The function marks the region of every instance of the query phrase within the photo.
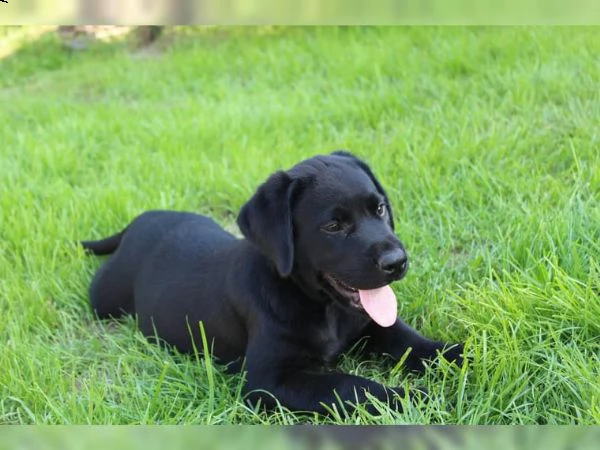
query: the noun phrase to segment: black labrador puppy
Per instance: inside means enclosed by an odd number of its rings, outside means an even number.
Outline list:
[[[274,173],[241,209],[237,222],[246,239],[237,239],[208,217],[186,212],[152,211],[141,214],[124,231],[103,240],[82,242],[84,248],[97,255],[114,253],[96,274],[90,289],[92,307],[100,318],[116,318],[125,314],[135,314],[144,336],[168,343],[183,353],[202,349],[200,321],[214,357],[234,371],[241,369],[243,360],[247,371],[245,389],[251,403],[261,402],[269,409],[279,403],[293,411],[312,411],[324,413],[340,400],[349,405],[367,401],[367,393],[398,408],[397,395],[404,395],[401,388],[390,388],[361,377],[322,369],[332,364],[340,354],[362,338],[367,338],[366,350],[388,354],[397,360],[411,349],[405,363],[410,370],[423,371],[423,360],[430,360],[443,350],[447,359],[462,364],[462,345],[451,346],[424,337],[397,318],[397,301],[389,284],[400,279],[407,273],[408,261],[404,247],[394,233],[394,220],[386,193],[367,165],[348,152],[338,151],[329,155],[310,158],[287,170]]]

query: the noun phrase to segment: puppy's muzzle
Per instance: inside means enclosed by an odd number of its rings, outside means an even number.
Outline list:
[[[388,277],[392,279],[400,279],[405,275],[408,269],[408,258],[404,250],[400,248],[397,248],[386,252],[381,255],[377,262],[377,267]]]

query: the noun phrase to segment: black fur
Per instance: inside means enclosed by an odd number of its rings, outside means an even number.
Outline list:
[[[462,344],[447,349],[446,343],[429,340],[399,320],[388,329],[377,325],[341,291],[332,284],[330,276],[357,289],[377,288],[402,278],[407,270],[407,258],[402,244],[394,234],[394,221],[386,193],[366,164],[346,151],[313,157],[289,169],[272,175],[242,208],[238,218],[238,225],[246,239],[237,239],[208,217],[185,212],[151,211],[138,216],[123,232],[103,240],[82,242],[85,248],[96,254],[114,253],[96,274],[90,289],[92,307],[100,318],[118,317],[126,313],[137,315],[140,330],[149,338],[156,337],[183,352],[201,349],[200,320],[212,346],[213,356],[233,370],[239,370],[244,359],[247,372],[245,391],[250,401],[273,407],[276,399],[284,406],[296,411],[314,411],[323,413],[340,398],[345,404],[367,401],[366,392],[398,408],[397,394],[404,395],[401,388],[390,388],[358,376],[322,370],[334,363],[338,356],[361,338],[366,338],[368,351],[388,354],[397,360],[412,349],[405,363],[409,370],[423,371],[423,363],[446,349],[445,358],[462,364]]]

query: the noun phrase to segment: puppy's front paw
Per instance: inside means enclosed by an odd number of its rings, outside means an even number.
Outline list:
[[[429,392],[427,388],[423,387],[413,387],[409,392],[409,399],[414,403],[418,402],[420,400],[426,401],[429,397]]]
[[[408,390],[408,394],[404,388],[400,387],[396,387],[394,388],[387,388],[393,392],[393,393],[388,400],[388,405],[393,409],[399,412],[403,412],[402,401],[407,396],[410,403],[415,404],[419,403],[419,401],[426,401],[429,397],[429,393],[427,389],[423,387],[413,387]]]
[[[445,344],[444,348],[440,350],[442,357],[451,363],[455,363],[459,368],[463,366],[465,358],[464,351],[464,343],[458,343],[456,344]]]
[[[458,367],[462,367],[464,360],[464,344],[461,343],[453,344],[442,342],[435,342],[421,349],[408,357],[405,362],[405,368],[409,371],[418,375],[423,374],[427,366],[431,363],[435,363],[438,358],[442,358],[451,363],[455,363]]]

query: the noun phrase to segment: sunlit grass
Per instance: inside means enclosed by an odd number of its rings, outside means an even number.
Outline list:
[[[138,424],[317,423],[440,423],[514,424],[599,423],[600,273],[600,161],[598,126],[600,115],[599,41],[594,28],[414,28],[222,29],[168,35],[157,56],[140,57],[120,43],[95,46],[84,52],[67,52],[49,35],[0,60],[0,334],[4,344],[0,357],[0,423]],[[272,171],[336,148],[347,148],[367,159],[388,190],[395,210],[398,232],[413,259],[409,276],[396,286],[402,316],[429,336],[452,341],[465,340],[473,361],[462,370],[441,363],[420,379],[387,369],[380,361],[359,362],[350,355],[341,362],[344,369],[394,385],[425,385],[433,397],[428,403],[407,404],[404,414],[387,411],[377,418],[361,410],[349,419],[296,416],[284,410],[268,414],[251,410],[241,399],[242,376],[228,376],[201,357],[180,357],[146,343],[130,320],[117,324],[97,323],[88,308],[87,287],[101,260],[87,257],[71,244],[76,239],[103,237],[121,228],[141,211],[155,208],[184,209],[209,213],[230,229],[241,205]]]

